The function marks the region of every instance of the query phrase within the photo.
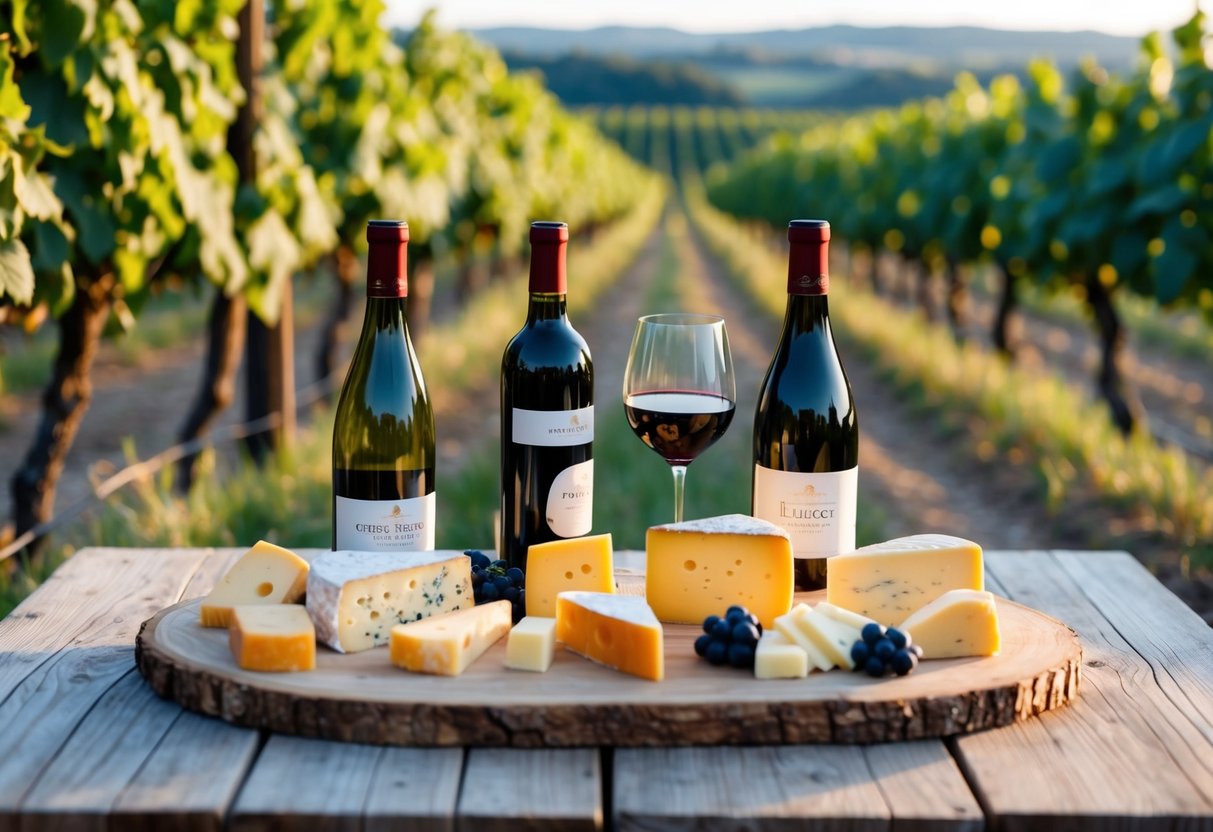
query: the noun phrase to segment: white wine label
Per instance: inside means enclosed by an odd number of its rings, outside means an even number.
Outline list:
[[[546,517],[548,525],[555,534],[564,538],[576,537],[588,534],[592,527],[593,489],[593,459],[567,467],[553,480],[546,505]]]
[[[778,471],[756,464],[754,475],[753,516],[778,525],[790,534],[794,555],[799,558],[821,558],[851,551],[855,548],[857,481],[858,466],[838,473],[807,473]]]
[[[518,444],[549,447],[585,445],[594,440],[594,410],[593,405],[579,409],[560,411],[539,411],[513,408],[512,441]]]
[[[422,551],[435,549],[436,493],[431,493],[421,497],[395,500],[362,500],[337,496],[335,508],[336,549],[367,551]]]

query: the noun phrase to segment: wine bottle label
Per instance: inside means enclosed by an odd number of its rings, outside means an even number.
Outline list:
[[[593,459],[567,467],[553,480],[546,505],[546,517],[549,528],[557,535],[563,538],[578,537],[590,532],[592,525],[593,488]]]
[[[851,551],[855,548],[857,480],[858,467],[839,472],[821,473],[786,472],[772,469],[756,464],[754,475],[753,511],[755,517],[771,522],[785,529],[790,535],[794,555],[798,558],[820,558]]]
[[[336,549],[370,551],[416,551],[433,550],[435,546],[436,495],[432,492],[421,497],[393,500],[361,500],[339,496],[335,498]]]
[[[518,444],[549,447],[585,445],[594,440],[594,409],[592,405],[584,408],[559,411],[541,411],[513,408],[512,441]]]

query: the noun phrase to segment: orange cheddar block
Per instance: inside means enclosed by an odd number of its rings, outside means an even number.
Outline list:
[[[615,593],[612,536],[607,534],[557,540],[533,545],[528,548],[526,565],[526,616],[555,617],[556,597],[560,592],[577,590],[607,593]]]
[[[768,628],[791,608],[794,588],[792,547],[787,532],[771,523],[745,515],[736,514],[651,527],[646,535],[646,598],[660,621],[671,623],[700,624],[710,615],[722,615],[732,605],[743,605]]]
[[[203,601],[200,610],[200,624],[205,627],[229,627],[232,608],[236,606],[294,604],[304,595],[309,569],[308,562],[286,549],[264,541],[259,541],[233,564]]]
[[[314,627],[306,609],[298,604],[235,606],[230,613],[229,643],[234,658],[239,667],[245,670],[272,672],[308,671],[315,669],[316,645]]]
[[[557,597],[556,620],[556,638],[573,652],[617,670],[654,681],[660,681],[664,675],[663,631],[659,621],[643,598],[603,593],[573,591],[560,593]]]
[[[512,602],[501,600],[393,627],[390,636],[390,660],[395,665],[408,671],[450,676],[459,675],[490,647],[510,630],[512,623]]]

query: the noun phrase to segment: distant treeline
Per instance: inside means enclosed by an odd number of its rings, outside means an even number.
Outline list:
[[[538,70],[544,77],[546,86],[567,105],[659,104],[670,105],[741,105],[746,99],[732,86],[692,63],[660,61],[643,61],[623,56],[600,56],[578,51],[558,56],[543,56],[506,52],[505,58],[511,70]]]

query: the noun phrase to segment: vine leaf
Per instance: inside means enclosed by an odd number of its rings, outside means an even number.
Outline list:
[[[25,305],[30,303],[33,297],[35,278],[28,249],[20,239],[11,239],[0,242],[0,297],[7,295],[16,303]]]

